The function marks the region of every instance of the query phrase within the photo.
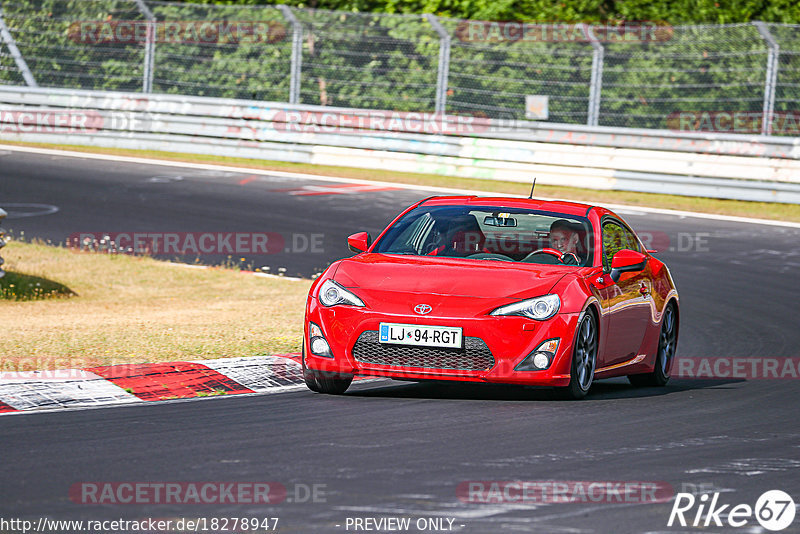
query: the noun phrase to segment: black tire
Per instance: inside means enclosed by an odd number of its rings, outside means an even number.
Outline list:
[[[570,384],[565,387],[555,388],[556,397],[567,400],[580,400],[586,396],[593,381],[597,358],[598,336],[597,323],[592,311],[587,311],[582,314],[576,329],[570,372]]]
[[[305,383],[308,389],[316,393],[322,393],[317,383],[315,378],[311,372],[305,369],[303,372]]]
[[[310,370],[306,369],[304,373],[305,382],[308,388],[313,391],[319,393],[337,395],[343,394],[347,390],[353,379],[353,375],[344,375]]]
[[[339,395],[344,393],[347,390],[353,379],[353,375],[344,375],[311,370],[306,367],[305,362],[305,350],[303,345],[301,351],[301,357],[303,376],[307,387],[312,391],[318,393]]]
[[[650,373],[633,375],[629,375],[628,379],[632,385],[639,387],[662,387],[666,385],[670,378],[669,369],[675,354],[677,344],[678,322],[678,315],[675,307],[674,302],[670,302],[667,307],[662,318],[662,323],[654,371]]]

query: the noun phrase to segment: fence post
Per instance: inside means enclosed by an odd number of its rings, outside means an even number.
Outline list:
[[[439,58],[437,77],[437,83],[435,99],[435,113],[444,115],[446,112],[446,103],[449,74],[451,39],[448,32],[434,15],[429,13],[424,15],[425,17],[440,37]]]
[[[587,116],[587,126],[598,126],[599,117],[604,59],[604,48],[594,34],[590,24],[583,24],[584,31],[593,49],[588,109]]]
[[[772,130],[773,118],[776,95],[776,88],[779,62],[780,47],[763,21],[752,22],[768,46],[766,77],[765,78],[764,99],[762,113],[762,135],[772,135]]]
[[[150,10],[145,4],[143,0],[135,0],[136,3],[141,13],[148,21],[147,26],[143,70],[143,93],[152,93],[154,62],[155,34],[155,29],[156,18]]]
[[[6,244],[3,238],[4,236],[4,232],[0,231],[0,248],[3,248]],[[0,209],[0,225],[8,214],[2,209]],[[5,273],[2,268],[4,261],[0,256],[0,279],[5,275]]]
[[[292,47],[290,73],[290,85],[289,104],[298,104],[300,99],[300,94],[302,62],[303,27],[291,9],[291,8],[284,4],[276,6],[280,9],[287,21],[291,23],[293,29],[292,36]]]
[[[29,68],[24,58],[17,47],[14,39],[4,21],[2,8],[0,6],[0,36],[8,48],[26,84],[31,87],[39,87]]]

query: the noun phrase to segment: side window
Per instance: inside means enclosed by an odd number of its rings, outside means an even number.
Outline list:
[[[636,237],[629,229],[623,227],[622,230],[625,236],[627,242],[627,246],[623,247],[637,252],[641,252],[640,246]]]
[[[433,218],[429,213],[425,213],[401,232],[399,236],[394,241],[394,246],[409,250],[412,250],[418,253],[421,249],[431,230],[434,224]]]
[[[628,249],[641,252],[641,248],[635,235],[628,229],[613,221],[610,221],[603,224],[603,265],[606,270],[611,269],[611,259],[619,250]]]
[[[605,270],[610,270],[612,257],[620,250],[628,248],[627,238],[624,230],[621,226],[614,222],[607,222],[603,224],[602,231],[603,253],[603,265]]]

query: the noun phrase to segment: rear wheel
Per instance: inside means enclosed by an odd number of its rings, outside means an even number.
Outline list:
[[[635,386],[665,386],[670,378],[669,370],[676,350],[677,341],[678,319],[674,304],[670,302],[667,307],[663,316],[658,348],[654,370],[652,373],[633,375],[628,376],[630,383]]]
[[[597,355],[598,339],[596,322],[592,311],[586,311],[582,316],[576,330],[570,374],[570,382],[568,386],[556,389],[557,396],[564,399],[577,400],[584,398],[590,389],[594,377]]]

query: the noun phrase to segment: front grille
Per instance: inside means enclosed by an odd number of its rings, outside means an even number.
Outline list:
[[[365,331],[360,335],[353,348],[353,355],[357,361],[385,366],[426,368],[433,369],[466,370],[485,370],[493,366],[495,362],[493,355],[483,340],[476,337],[466,337],[464,341],[465,349],[455,349],[432,347],[420,347],[379,343],[379,335],[377,331]]]

